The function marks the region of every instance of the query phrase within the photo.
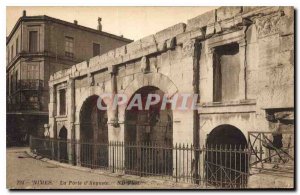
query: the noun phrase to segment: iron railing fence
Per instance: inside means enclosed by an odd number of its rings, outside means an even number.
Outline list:
[[[30,146],[31,152],[46,158],[65,163],[86,167],[93,169],[99,169],[111,172],[119,172],[123,174],[138,175],[138,176],[160,178],[177,182],[183,182],[192,183],[204,186],[208,188],[246,188],[249,174],[249,154],[250,150],[241,146],[225,145],[219,145],[203,146],[200,148],[196,148],[191,144],[178,144],[172,145],[168,143],[128,143],[113,141],[101,144],[97,143],[72,141],[46,138],[42,138],[30,137]]]
[[[278,172],[282,171],[286,173],[294,173],[294,139],[293,141],[294,136],[294,132],[282,132],[278,133],[270,132],[258,131],[248,132],[248,147],[250,151],[250,167],[254,169],[267,170],[272,170],[272,172]]]
[[[203,148],[204,153],[203,157],[204,167],[205,168],[204,173],[206,184],[210,184],[216,187],[223,188],[246,188],[248,180],[249,172],[249,157],[250,157],[248,148],[241,145],[211,145],[206,148]]]

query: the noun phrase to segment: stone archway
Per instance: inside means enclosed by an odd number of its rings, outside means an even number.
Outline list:
[[[248,176],[247,178],[249,156],[245,150],[247,147],[247,141],[244,135],[241,130],[231,125],[226,124],[215,127],[207,136],[206,146],[208,149],[206,153],[205,158],[206,180],[210,183],[217,186],[230,188],[233,187],[241,187],[247,184]]]
[[[144,109],[148,94],[156,94],[162,97],[165,93],[158,88],[153,86],[145,86],[136,91],[131,98],[137,94],[141,95],[143,109],[141,110],[136,107],[132,107],[132,109],[128,109],[128,104],[125,113],[125,130],[124,134],[125,146],[129,146],[125,148],[125,164],[127,173],[134,174],[149,175],[154,174],[171,175],[173,170],[173,159],[172,155],[173,137],[173,117],[170,105],[167,105],[165,110],[161,110],[161,102],[152,106],[148,109]]]
[[[150,73],[146,74],[140,73],[141,74],[136,74],[135,79],[129,84],[125,88],[123,93],[129,97],[130,97],[138,90],[143,87],[150,86],[154,86],[160,89],[161,90],[170,97],[179,91],[178,90],[178,89],[172,80],[168,77],[167,76],[160,73]]]
[[[233,148],[235,146],[239,147],[240,146],[243,148],[247,147],[247,141],[244,135],[241,130],[234,126],[226,124],[222,125],[220,125],[214,128],[208,135],[206,144],[209,145],[213,146],[214,145],[221,145],[225,147],[225,145],[229,146],[230,144]]]
[[[82,105],[80,112],[80,144],[81,142],[80,151],[80,161],[82,166],[94,168],[108,167],[108,139],[107,112],[103,110],[98,109],[97,103],[99,96],[95,95],[92,95],[85,100]],[[100,102],[104,105],[104,101]]]
[[[152,72],[154,73],[149,73],[145,74],[141,73],[135,75],[135,79],[129,84],[124,88],[123,93],[127,98],[132,97],[135,92],[144,87],[149,86],[154,86],[158,88],[162,91],[169,97],[171,97],[177,93],[178,92],[178,88],[177,87],[171,79],[167,76],[163,74]],[[125,112],[126,106],[123,106],[119,107],[119,120],[124,122],[125,118]]]

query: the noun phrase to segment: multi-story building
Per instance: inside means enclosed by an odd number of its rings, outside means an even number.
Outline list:
[[[75,64],[95,56],[105,53],[110,50],[132,42],[131,40],[102,31],[101,18],[98,18],[98,25],[97,30],[79,25],[76,20],[72,23],[44,15],[42,16],[26,16],[26,11],[22,11],[24,16],[20,17],[7,38],[6,45],[6,60],[7,64],[6,68],[7,84],[7,131],[8,141],[16,141],[14,138],[26,139],[26,135],[31,134],[35,135],[42,133],[43,125],[48,122],[48,104],[49,100],[48,83],[51,74],[60,70],[68,68]]]

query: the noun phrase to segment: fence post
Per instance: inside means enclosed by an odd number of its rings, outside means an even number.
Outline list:
[[[200,171],[199,164],[200,151],[200,147],[193,145],[193,147],[195,155],[194,157],[195,161],[194,165],[195,167],[195,175],[194,179],[196,184],[199,184],[200,179],[199,176],[200,176],[199,171]]]
[[[178,167],[177,166],[178,164],[177,159],[178,161],[177,155],[178,157],[177,152],[177,144],[176,142],[175,149],[176,153],[175,151],[176,155],[175,156],[176,160],[175,163],[176,161],[175,165],[176,163],[175,168],[176,169],[175,172],[176,182],[178,182]]]
[[[54,140],[50,140],[51,144],[51,154],[52,160],[55,160],[55,156],[54,145]]]
[[[198,165],[199,169],[199,183],[197,184],[201,184],[201,181],[204,182],[204,164],[205,160],[204,158],[205,152],[205,148],[203,144],[202,149],[199,145],[199,161]]]
[[[57,159],[59,163],[60,161],[60,143],[58,139],[57,141]]]
[[[32,153],[32,135],[30,135],[29,138],[29,144],[30,150]]]
[[[82,143],[80,141],[76,141],[75,143],[76,147],[76,164],[77,166],[81,166],[81,150],[82,146],[81,148]]]
[[[260,155],[261,167],[263,170],[264,166],[262,159],[263,157],[262,154],[263,156],[262,142],[263,141],[260,141],[259,144],[260,150],[259,148],[260,152]],[[260,140],[261,140],[263,139],[262,134],[261,132],[259,135],[260,136]]]
[[[112,168],[112,171],[114,173],[115,171],[114,171],[114,163],[116,163],[114,162],[114,156],[116,155],[114,153],[116,152],[114,151],[114,144],[113,144],[113,151],[112,152],[113,152],[113,154],[112,154],[113,156],[112,156],[112,160],[113,162],[112,162],[113,164],[112,164],[113,167]],[[114,142],[113,142],[114,143]]]

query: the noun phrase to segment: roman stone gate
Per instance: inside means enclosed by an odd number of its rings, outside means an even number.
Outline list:
[[[273,120],[268,120],[275,117],[286,130],[293,133],[293,85],[293,48],[291,42],[293,35],[293,10],[287,7],[222,7],[189,20],[186,24],[180,23],[129,44],[77,64],[68,69],[57,72],[50,77],[49,129],[51,138],[58,138],[60,129],[64,126],[67,130],[67,140],[71,140],[67,147],[68,159],[75,164],[90,167],[92,161],[96,168],[110,166],[114,158],[124,155],[121,165],[126,167],[126,173],[133,173],[143,165],[144,175],[156,162],[161,169],[168,170],[165,174],[183,174],[180,169],[174,168],[176,155],[172,152],[165,154],[166,159],[162,160],[160,151],[154,153],[157,160],[148,160],[143,147],[132,149],[128,146],[140,143],[154,143],[168,147],[178,143],[192,144],[196,147],[208,145],[240,145],[245,148],[248,143],[248,133],[254,131],[277,131]],[[127,110],[128,102],[113,109],[109,107],[111,103],[103,97],[99,103],[108,107],[105,111],[97,111],[97,99],[108,94],[124,94],[129,100],[139,93],[144,100],[148,94],[168,95],[169,100],[177,94],[197,94],[196,109],[180,109],[169,106],[164,110],[160,110],[151,105],[149,110]],[[130,150],[111,151],[106,147],[108,143],[117,141],[125,144]],[[196,153],[188,164],[188,174],[194,174],[198,171],[191,168],[195,160],[204,163]],[[140,164],[129,163],[129,158],[145,163]],[[238,164],[247,164],[247,159],[241,159]],[[206,162],[215,162],[215,158],[207,159]],[[75,145],[86,141],[86,145]],[[242,168],[248,172],[248,165]],[[97,147],[88,144],[97,143]]]

